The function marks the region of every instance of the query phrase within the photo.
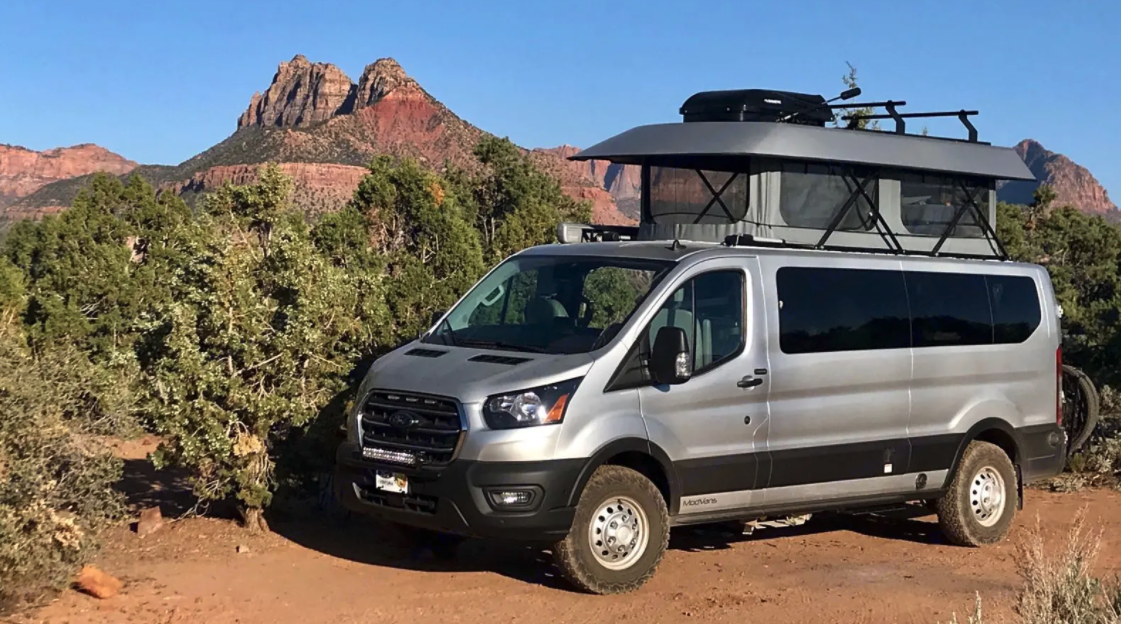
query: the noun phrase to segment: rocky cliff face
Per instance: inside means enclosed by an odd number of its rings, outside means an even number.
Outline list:
[[[428,95],[415,80],[409,77],[397,61],[391,58],[382,58],[366,66],[357,86],[356,109],[373,106],[391,94],[397,99],[421,99],[435,103],[435,99]]]
[[[366,66],[356,85],[337,66],[311,62],[301,55],[281,64],[264,96],[255,93],[246,112],[238,120],[238,134],[196,158],[198,166],[206,165],[209,179],[218,172],[234,172],[226,167],[264,161],[322,163],[359,166],[378,153],[411,158],[438,168],[446,161],[469,170],[477,166],[472,151],[484,132],[460,118],[430,94],[392,58],[382,58]],[[630,215],[620,213],[614,194],[634,204],[637,217],[637,186],[629,188],[626,177],[612,173],[608,163],[576,163],[564,160],[578,149],[567,146],[530,151],[538,164],[558,177],[567,195],[591,201],[595,220],[615,224],[636,222]],[[616,181],[616,193],[610,191],[606,180]],[[250,128],[267,134],[245,135]],[[285,130],[282,137],[275,136],[277,128]],[[246,159],[246,151],[254,152]]]
[[[637,224],[640,215],[641,173],[640,167],[632,165],[621,165],[599,160],[585,161],[584,162],[566,160],[579,152],[580,148],[569,145],[563,145],[555,148],[540,148],[532,151],[539,165],[555,171],[559,178],[572,185],[574,181],[583,181],[582,187],[589,185],[594,189],[606,190],[606,194],[600,199],[606,217],[609,203],[617,214],[610,215],[611,221],[597,221],[606,224]]]
[[[313,215],[337,211],[344,207],[352,197],[366,171],[364,167],[341,165],[306,163],[282,163],[277,166],[285,174],[292,178],[293,186],[291,201]],[[250,184],[257,180],[259,165],[232,165],[214,167],[194,174],[188,179],[159,185],[160,190],[170,190],[181,195],[200,194],[216,190],[227,181],[237,185]]]
[[[100,171],[121,175],[131,172],[138,164],[96,145],[84,144],[39,152],[16,146],[0,144],[0,208],[4,208],[50,183]]]
[[[355,87],[345,73],[333,65],[322,63],[312,63],[302,55],[297,55],[290,61],[281,63],[270,86],[263,95],[259,92],[254,93],[247,109],[238,120],[237,128],[250,126],[281,127],[304,127],[325,121],[338,114],[343,114],[351,111],[354,103]]]
[[[1105,214],[1117,211],[1117,207],[1110,199],[1107,192],[1090,172],[1064,155],[1050,151],[1034,139],[1025,139],[1013,148],[1023,159],[1039,182],[1015,182],[1002,185],[998,190],[998,198],[1006,202],[1026,205],[1033,201],[1033,193],[1040,183],[1049,184],[1057,194],[1056,204],[1061,205],[1069,204],[1085,212]]]

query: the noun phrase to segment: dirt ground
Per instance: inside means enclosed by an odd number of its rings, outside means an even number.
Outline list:
[[[75,624],[132,622],[295,623],[404,622],[568,622],[613,621],[658,622],[691,619],[719,622],[937,622],[970,610],[974,592],[981,592],[986,612],[1008,619],[1017,583],[1014,560],[1015,544],[1038,513],[1052,547],[1059,547],[1075,509],[1086,504],[1090,524],[1105,529],[1106,543],[1098,563],[1103,572],[1121,571],[1121,494],[1109,491],[1057,494],[1028,491],[1026,507],[1009,542],[982,550],[944,546],[930,518],[906,521],[868,518],[817,520],[800,527],[759,530],[754,536],[735,538],[712,531],[676,531],[666,558],[651,582],[634,595],[601,597],[576,594],[557,578],[543,551],[515,544],[467,543],[453,563],[436,562],[427,552],[410,552],[393,530],[365,520],[275,520],[272,534],[251,537],[228,520],[197,518],[174,522],[142,540],[125,526],[114,533],[98,564],[127,583],[123,594],[104,602],[70,591],[26,621]]]
[[[652,580],[635,594],[595,597],[574,592],[558,577],[544,550],[522,544],[467,542],[453,562],[438,562],[427,551],[413,552],[393,529],[362,518],[320,514],[310,510],[271,519],[272,533],[252,536],[229,520],[195,517],[172,522],[142,539],[126,525],[111,533],[96,565],[125,581],[123,593],[103,601],[69,590],[49,605],[17,621],[68,624],[147,622],[166,624],[191,622],[304,624],[374,622],[498,623],[503,622],[662,622],[675,621],[799,623],[814,622],[946,623],[955,610],[962,622],[972,607],[975,592],[981,593],[987,621],[1010,621],[1018,582],[1014,549],[1038,516],[1050,547],[1060,549],[1076,510],[1087,507],[1087,526],[1105,532],[1098,568],[1104,575],[1121,571],[1121,492],[1102,490],[1059,495],[1030,489],[1009,541],[983,550],[945,546],[932,517],[908,520],[817,516],[803,526],[761,529],[749,537],[711,529],[675,529],[666,557]],[[169,515],[169,499],[161,499],[141,461],[130,462],[133,502],[146,486]]]

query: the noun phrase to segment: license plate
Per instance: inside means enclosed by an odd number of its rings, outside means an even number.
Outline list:
[[[392,493],[407,494],[408,490],[408,485],[407,478],[404,474],[381,471],[377,471],[375,485],[378,490]]]

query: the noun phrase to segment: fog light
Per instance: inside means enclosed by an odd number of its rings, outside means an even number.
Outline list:
[[[515,507],[524,507],[529,505],[533,502],[534,494],[531,490],[512,489],[508,490],[493,490],[488,492],[491,501],[494,506],[502,508]]]

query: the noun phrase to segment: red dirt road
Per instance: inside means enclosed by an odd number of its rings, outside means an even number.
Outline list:
[[[367,622],[499,623],[504,622],[666,622],[671,621],[746,622],[946,622],[955,610],[961,619],[972,607],[974,592],[980,592],[985,611],[1000,621],[1010,621],[1016,588],[1015,545],[1039,513],[1050,548],[1060,548],[1076,509],[1087,506],[1087,527],[1104,530],[1105,538],[1097,566],[1101,573],[1121,572],[1121,493],[1099,490],[1068,495],[1029,490],[1010,541],[984,550],[945,546],[931,518],[897,522],[871,518],[832,520],[813,519],[802,527],[758,530],[754,536],[730,538],[675,530],[670,549],[653,580],[635,594],[601,597],[575,593],[557,578],[545,552],[515,544],[465,543],[456,562],[439,563],[426,553],[412,554],[392,530],[365,520],[274,520],[271,534],[252,537],[228,521],[198,518],[174,522],[142,540],[124,526],[112,536],[97,565],[126,581],[123,594],[103,602],[72,591],[22,621],[76,624],[135,622],[172,623],[194,622],[307,624]]]

